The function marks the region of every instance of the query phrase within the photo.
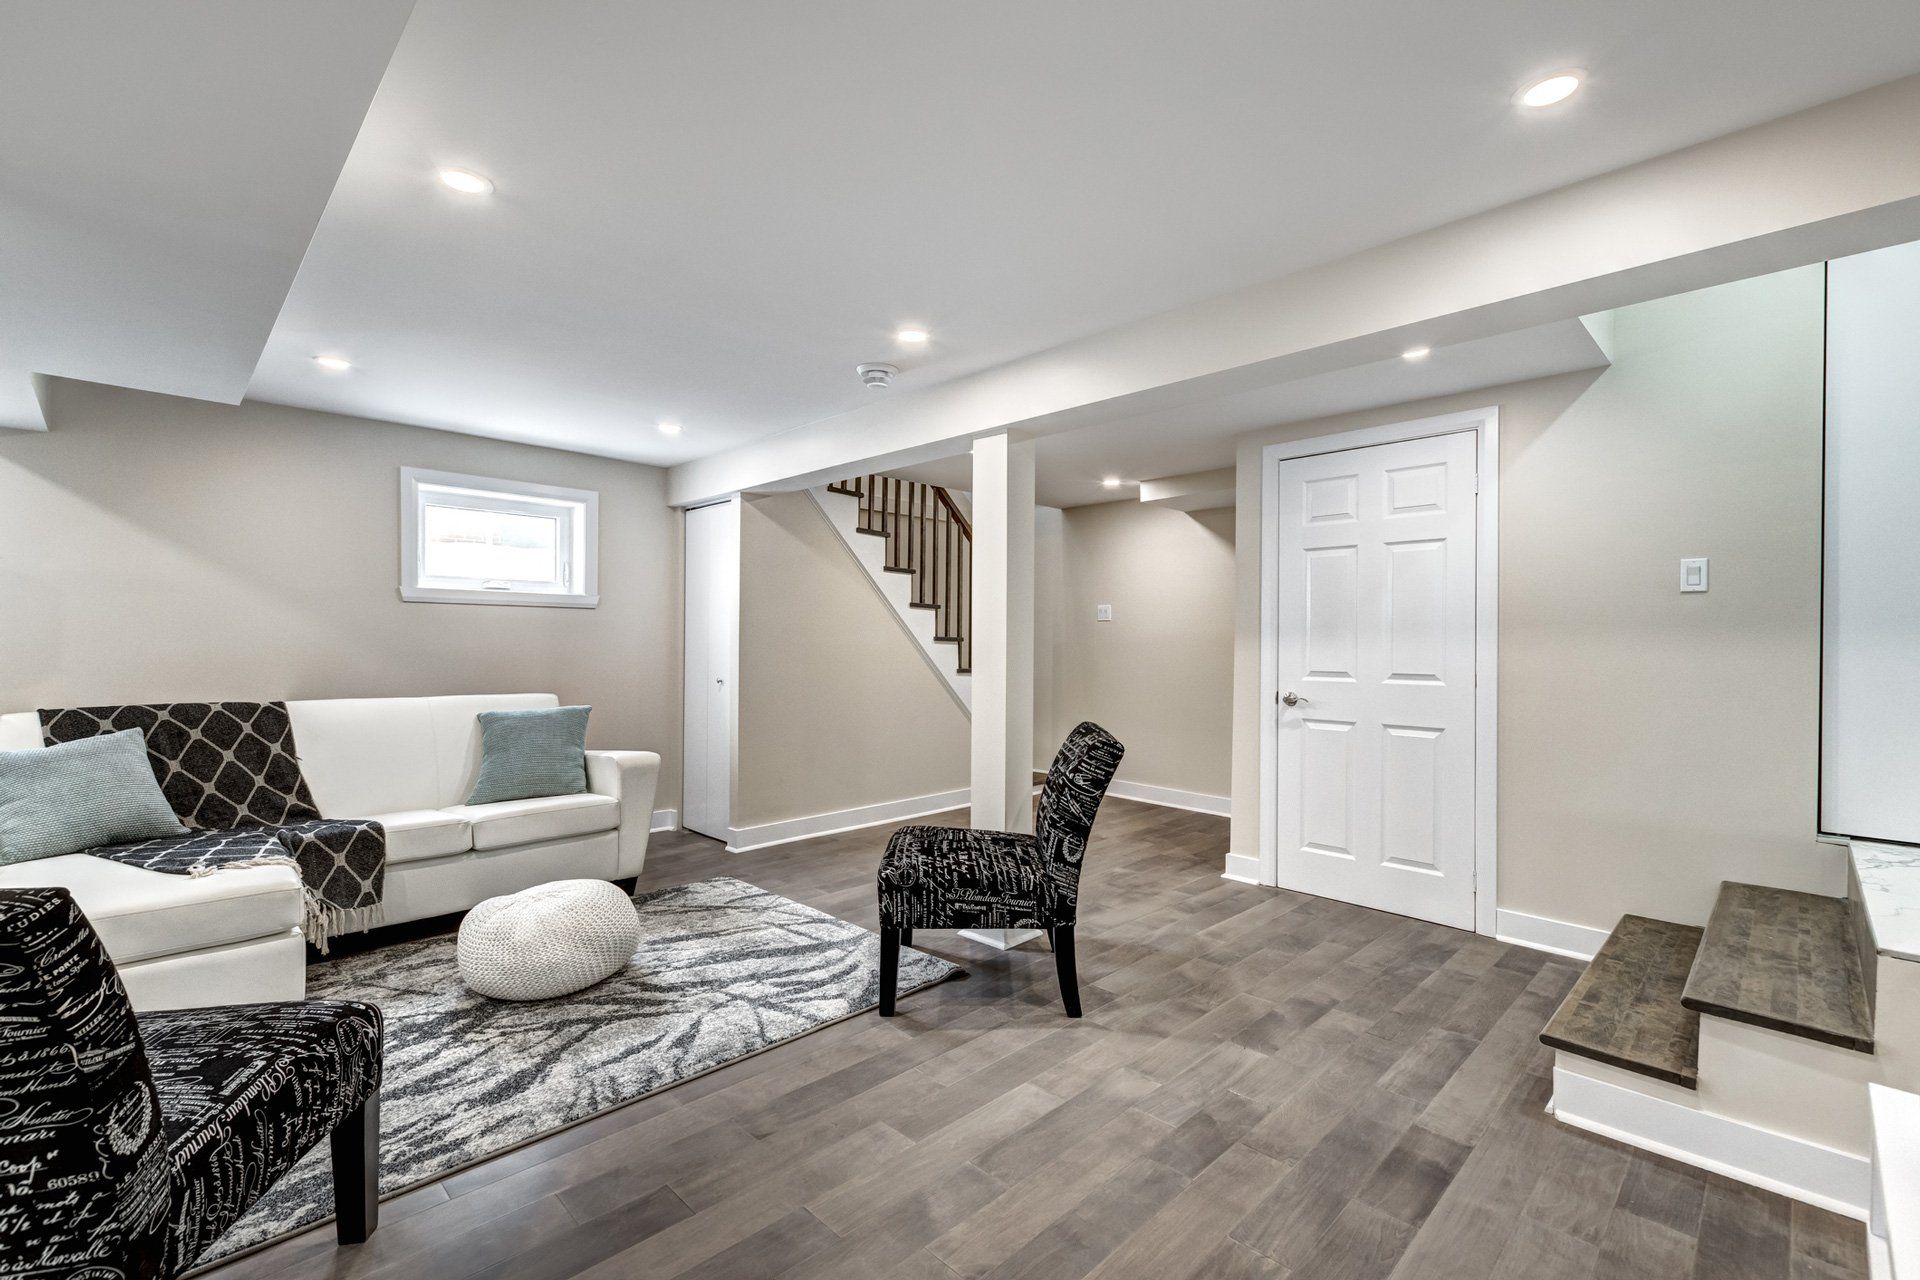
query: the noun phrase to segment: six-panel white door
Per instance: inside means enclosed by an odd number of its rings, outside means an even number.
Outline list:
[[[1471,930],[1475,923],[1476,435],[1465,432],[1279,461],[1275,557],[1277,714],[1275,821],[1278,883],[1289,888]]]

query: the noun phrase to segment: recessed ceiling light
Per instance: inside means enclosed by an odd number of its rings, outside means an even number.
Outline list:
[[[1571,70],[1556,73],[1531,84],[1521,90],[1516,99],[1520,105],[1531,108],[1547,107],[1566,100],[1580,88],[1583,77],[1581,72]]]
[[[922,344],[929,340],[930,334],[926,329],[916,326],[904,326],[896,330],[895,341],[906,344]]]
[[[661,433],[671,436],[680,434],[682,427],[678,422],[666,421],[658,423],[658,429]]]
[[[451,189],[464,194],[479,195],[490,194],[494,189],[494,183],[489,179],[476,173],[464,169],[450,168],[439,171],[439,179],[443,184]]]
[[[1403,359],[1410,362],[1417,362],[1425,360],[1431,353],[1431,348],[1427,346],[1417,346],[1405,350],[1402,354]]]
[[[345,358],[337,355],[323,354],[313,356],[313,361],[322,368],[330,371],[341,372],[352,368],[351,362]]]
[[[1110,476],[1103,479],[1101,483],[1104,488],[1111,489],[1115,489],[1120,488],[1123,482],[1119,477]]]

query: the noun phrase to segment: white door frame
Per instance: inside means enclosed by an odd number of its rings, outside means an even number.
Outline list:
[[[725,819],[721,830],[701,833],[730,842],[733,838],[732,816],[735,806],[739,751],[739,664],[740,582],[738,549],[741,532],[742,498],[738,493],[723,499],[682,509],[682,595],[681,660],[683,691],[681,828],[686,829],[686,799],[690,784],[698,774],[687,742],[693,708],[692,664],[686,651],[687,595],[692,584],[690,559],[687,553],[686,516],[693,511],[725,505],[736,555],[722,571],[720,581],[708,584],[707,589],[730,597],[729,618],[733,633],[729,638],[728,668],[724,678],[729,695],[726,712],[728,740]]]
[[[1476,526],[1475,873],[1475,930],[1479,934],[1494,935],[1497,904],[1497,694],[1499,410],[1496,406],[1270,444],[1261,451],[1260,763],[1259,863],[1261,884],[1280,886],[1278,846],[1277,741],[1279,718],[1277,656],[1278,622],[1277,556],[1279,483],[1277,465],[1285,460],[1467,431],[1475,432],[1478,503]]]

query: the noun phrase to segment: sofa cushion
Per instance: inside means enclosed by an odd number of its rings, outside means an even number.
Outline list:
[[[279,935],[300,925],[302,915],[302,894],[298,873],[290,866],[236,867],[203,876],[167,875],[79,853],[0,868],[0,888],[59,886],[68,889],[105,944],[112,959],[121,964]]]
[[[377,814],[439,807],[439,791],[430,698],[360,698],[288,702],[288,712],[300,751],[300,765],[321,814],[331,817],[369,817]]]
[[[445,856],[468,851],[473,847],[471,824],[461,815],[438,809],[419,809],[370,815],[385,827],[388,864],[400,863]]]
[[[36,712],[8,712],[0,715],[0,751],[42,749],[45,745]]]
[[[474,850],[486,850],[617,829],[620,818],[620,805],[614,798],[594,793],[535,798],[487,804],[449,807],[445,812],[462,817],[472,824]]]

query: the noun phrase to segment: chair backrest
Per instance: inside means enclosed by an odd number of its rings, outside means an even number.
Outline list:
[[[0,1169],[6,1192],[0,1199],[0,1253],[26,1262],[26,1275],[152,1276],[161,1270],[169,1203],[169,1166],[158,1100],[131,1006],[99,938],[65,888],[0,889]]]
[[[1068,735],[1050,767],[1039,804],[1036,826],[1038,844],[1055,887],[1071,895],[1076,887],[1089,836],[1097,811],[1125,751],[1121,743],[1103,728],[1091,722],[1082,722]]]

